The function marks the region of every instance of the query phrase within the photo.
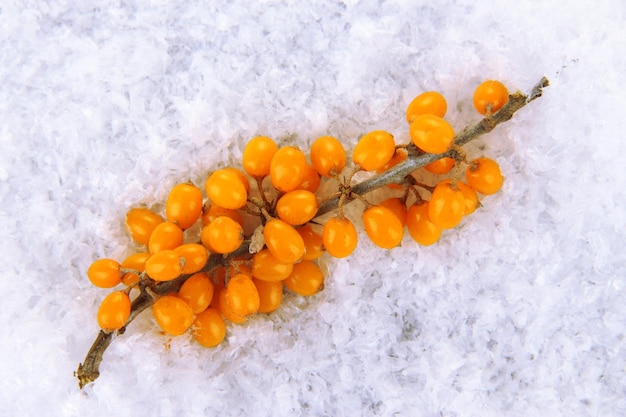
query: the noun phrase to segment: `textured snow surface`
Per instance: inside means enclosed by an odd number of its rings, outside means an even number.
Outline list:
[[[0,352],[0,416],[448,416],[626,416],[626,198],[624,121],[626,72],[626,3],[619,1],[400,1],[93,1],[7,1],[0,5],[0,249],[3,258]],[[206,350],[184,336],[170,340],[159,333],[148,313],[140,317],[107,350],[97,382],[80,391],[72,374],[97,335],[96,310],[107,291],[92,288],[85,277],[89,264],[99,256],[121,259],[134,250],[123,226],[126,209],[139,204],[159,205],[173,184],[189,179],[201,185],[209,170],[239,161],[245,141],[260,133],[306,149],[319,134],[334,134],[351,150],[359,135],[374,128],[387,129],[401,141],[408,140],[403,108],[417,94],[428,89],[443,92],[449,103],[448,119],[458,130],[479,120],[470,103],[473,87],[486,78],[500,79],[512,90],[527,90],[545,74],[552,83],[543,96],[492,133],[467,147],[470,156],[488,155],[499,160],[507,180],[501,193],[483,199],[484,206],[430,248],[417,247],[407,235],[401,247],[388,252],[375,248],[361,231],[359,248],[349,259],[327,261],[329,275],[323,292],[308,299],[288,295],[280,311],[228,329],[228,342]],[[348,214],[358,220],[357,204]]]

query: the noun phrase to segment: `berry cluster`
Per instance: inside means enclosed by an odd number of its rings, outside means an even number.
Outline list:
[[[140,249],[120,262],[108,258],[95,260],[86,272],[91,283],[100,288],[124,287],[105,296],[96,317],[102,331],[77,373],[81,386],[97,377],[98,364],[113,332],[121,333],[130,321],[145,308],[151,307],[154,319],[163,332],[175,336],[190,331],[194,339],[203,346],[216,346],[225,339],[228,322],[243,323],[254,314],[272,312],[280,306],[286,290],[302,296],[314,295],[324,287],[324,274],[318,262],[324,252],[339,259],[348,256],[357,248],[358,236],[356,225],[344,212],[344,206],[353,200],[360,200],[364,206],[361,216],[366,235],[377,246],[388,250],[401,244],[406,229],[417,244],[430,245],[438,241],[443,230],[453,228],[480,205],[479,196],[496,193],[504,182],[498,163],[486,156],[470,160],[459,146],[469,140],[459,140],[469,129],[457,134],[444,118],[447,108],[446,98],[436,92],[426,92],[416,97],[405,110],[410,142],[398,145],[391,133],[381,130],[370,131],[359,139],[349,159],[342,142],[331,136],[318,137],[312,144],[308,154],[293,146],[279,146],[273,139],[263,136],[252,138],[245,147],[240,168],[228,167],[212,171],[201,188],[190,182],[176,184],[169,193],[163,214],[144,207],[133,208],[127,213],[126,222],[130,235]],[[541,88],[547,85],[545,78],[530,98],[519,93],[510,96],[505,86],[497,81],[486,81],[476,88],[473,100],[476,110],[489,122],[471,134],[478,136],[511,117],[514,112],[541,94]],[[376,186],[388,185],[390,197],[374,203],[365,198],[365,191],[352,183],[354,174],[365,170],[380,178],[397,172],[402,174]],[[411,171],[404,169],[420,158],[430,160]],[[500,121],[498,112],[511,98],[512,102],[505,114]],[[337,190],[324,196],[319,190]]]

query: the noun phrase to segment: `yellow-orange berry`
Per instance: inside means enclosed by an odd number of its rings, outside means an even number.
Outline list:
[[[475,90],[473,98],[473,103],[476,110],[483,115],[491,115],[495,113],[507,103],[509,99],[508,89],[501,82],[494,80],[488,80],[478,85],[478,86]]]
[[[251,277],[245,274],[239,273],[230,278],[227,285],[227,301],[229,306],[236,315],[245,317],[258,312],[260,301],[259,295]]]
[[[453,143],[455,134],[453,129],[449,123],[442,118],[431,114],[425,114],[415,118],[410,127],[410,134],[412,142],[420,149],[428,153],[440,154],[448,151]]]
[[[453,228],[460,223],[464,215],[465,205],[465,199],[458,187],[449,180],[443,180],[437,184],[431,196],[429,204],[429,217],[432,222],[443,229]]]
[[[258,312],[261,313],[269,313],[276,310],[281,304],[283,297],[283,281],[265,281],[254,278],[253,281],[257,289],[260,301]]]
[[[440,239],[442,233],[442,229],[431,221],[430,220],[428,212],[429,202],[425,201],[409,207],[407,214],[406,226],[412,239],[418,243],[425,246],[432,245]]]
[[[288,192],[297,189],[304,179],[308,165],[305,156],[301,150],[291,146],[288,146],[278,149],[272,158],[270,165],[270,178],[273,185],[276,189],[282,192]]]
[[[307,224],[296,229],[298,233],[302,236],[305,247],[305,253],[302,259],[305,260],[313,260],[318,258],[322,256],[324,251],[323,245],[322,236],[314,231],[310,224]]]
[[[423,167],[428,171],[433,174],[439,175],[448,173],[455,165],[455,161],[453,158],[445,157],[437,160]]]
[[[213,308],[208,308],[197,315],[193,323],[192,330],[193,338],[204,347],[214,347],[220,344],[224,339],[226,335],[226,325],[219,311]]]
[[[292,272],[284,281],[284,285],[292,291],[300,295],[307,296],[315,294],[322,288],[324,279],[323,273],[319,267],[311,261],[302,261],[302,262],[295,264]]]
[[[242,244],[244,237],[244,232],[242,226],[231,218],[222,216],[215,219],[201,230],[201,240],[205,246],[213,252],[225,254],[233,252]]]
[[[129,210],[126,216],[126,224],[133,240],[143,245],[147,245],[151,234],[155,227],[164,221],[164,220],[161,216],[146,208],[135,208],[130,210]]]
[[[359,165],[361,169],[368,171],[374,171],[380,169],[391,160],[395,151],[395,142],[393,136],[388,132],[381,130],[376,130],[368,133],[362,136],[357,143],[353,151],[352,158],[355,164]]]
[[[390,249],[399,245],[403,237],[403,226],[400,220],[389,208],[382,206],[373,206],[364,210],[362,214],[362,218],[366,232],[371,241],[378,246],[385,249]]]
[[[175,250],[162,250],[153,255],[146,261],[145,270],[149,277],[157,281],[169,281],[175,279],[183,273],[183,264],[184,260]]]
[[[358,241],[358,237],[356,229],[353,223],[348,219],[344,217],[335,217],[330,219],[324,224],[322,236],[324,247],[329,254],[334,257],[341,258],[349,256],[356,248]]]
[[[252,260],[252,275],[260,280],[274,282],[284,280],[292,271],[293,267],[293,263],[283,263],[276,259],[267,248],[266,248],[253,255]]]
[[[346,154],[343,145],[335,138],[331,136],[322,136],[315,140],[312,145],[310,152],[311,160],[316,171],[321,175],[325,177],[331,177],[340,174],[346,164]]]
[[[106,296],[101,303],[97,315],[98,324],[102,329],[111,331],[120,329],[125,325],[130,315],[131,309],[131,303],[128,294],[123,291],[116,291]]]
[[[280,197],[276,205],[276,212],[279,218],[291,225],[298,225],[305,224],[315,216],[319,208],[316,196],[312,192],[304,190],[296,190],[289,192]]]
[[[192,274],[201,270],[206,264],[208,260],[208,256],[207,249],[202,245],[195,243],[186,243],[174,249],[174,250],[180,257],[184,258],[184,264],[182,272],[184,274]]]
[[[207,274],[200,272],[191,276],[184,282],[179,291],[179,297],[186,301],[190,305],[195,315],[203,311],[209,306],[214,294],[214,285],[213,283]]]
[[[445,98],[440,93],[433,91],[429,91],[421,94],[414,98],[408,106],[406,112],[406,118],[409,124],[417,117],[424,114],[431,114],[443,118],[447,110],[447,104]]]
[[[303,240],[294,227],[279,219],[271,219],[264,225],[263,234],[267,248],[277,260],[283,263],[293,263],[299,261],[303,256],[305,252],[305,248]]]
[[[122,274],[120,270],[121,266],[118,262],[112,259],[105,258],[99,259],[93,262],[88,269],[87,274],[89,280],[94,286],[102,288],[111,288],[121,283],[122,278]]]
[[[201,214],[202,208],[202,201],[203,197],[200,189],[191,183],[184,183],[175,185],[167,197],[166,206],[166,214],[167,220],[178,225],[182,229],[186,229],[190,227],[197,221]]]
[[[165,295],[155,301],[152,309],[154,318],[163,331],[173,336],[182,335],[192,324],[194,320],[194,315],[192,309],[187,302],[175,295]]]
[[[500,167],[496,161],[486,157],[480,157],[471,162],[466,171],[466,179],[469,186],[478,192],[485,195],[490,195],[495,193],[500,190],[503,184],[504,178],[501,173]]]
[[[245,146],[243,154],[243,169],[252,177],[264,177],[269,175],[271,159],[278,149],[277,145],[271,138],[264,136],[257,136],[250,140]]]
[[[247,193],[245,185],[238,174],[229,169],[220,169],[215,171],[210,175],[205,184],[207,195],[211,201],[221,207],[233,210],[241,208],[247,203]]]
[[[166,221],[156,226],[150,237],[148,244],[148,248],[151,254],[154,254],[163,250],[172,250],[182,244],[184,236],[182,229],[177,225],[168,221]]]

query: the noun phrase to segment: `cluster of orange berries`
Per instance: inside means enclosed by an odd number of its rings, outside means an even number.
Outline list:
[[[147,208],[133,208],[127,214],[126,223],[133,240],[143,248],[120,262],[107,258],[94,261],[86,275],[96,287],[111,288],[123,284],[125,288],[111,293],[101,303],[97,316],[100,327],[106,331],[115,331],[125,326],[131,314],[131,291],[136,290],[154,297],[152,308],[154,319],[164,332],[171,335],[182,335],[190,329],[192,336],[203,346],[217,346],[226,336],[226,321],[243,324],[252,314],[273,312],[281,304],[285,287],[296,294],[306,296],[315,294],[323,287],[324,275],[317,260],[326,252],[337,259],[350,255],[357,246],[358,234],[354,223],[343,214],[343,204],[358,197],[365,203],[362,219],[366,234],[378,247],[390,249],[401,244],[405,228],[417,243],[430,246],[439,239],[443,230],[454,227],[479,206],[478,194],[490,195],[502,187],[503,178],[497,163],[486,156],[469,161],[459,148],[455,158],[443,157],[424,167],[429,173],[440,175],[453,171],[454,175],[431,186],[419,183],[412,174],[391,186],[403,195],[372,204],[351,191],[350,180],[357,171],[383,172],[404,161],[410,154],[443,154],[454,148],[454,130],[444,118],[447,108],[445,98],[437,92],[425,92],[409,103],[406,113],[411,143],[397,146],[391,133],[380,130],[369,132],[360,138],[352,153],[353,169],[346,174],[347,155],[342,143],[332,136],[321,136],[313,142],[308,156],[300,149],[290,146],[279,147],[270,137],[258,136],[248,142],[243,152],[242,169],[231,167],[216,170],[209,175],[204,185],[206,198],[200,188],[190,182],[175,185],[167,197],[164,216]],[[476,88],[473,103],[480,114],[491,116],[508,101],[508,90],[498,81],[487,81]],[[322,224],[315,220],[321,203],[330,198],[339,198],[337,214]],[[337,192],[329,196],[316,195],[322,181],[337,181]],[[157,290],[161,283],[175,280],[181,284],[174,291],[161,296]],[[458,166],[466,163],[465,182],[461,181]],[[417,189],[429,192],[429,199],[423,198]],[[219,257],[219,262],[209,263],[210,256]]]

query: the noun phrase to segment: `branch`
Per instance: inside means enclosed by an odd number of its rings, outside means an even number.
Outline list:
[[[131,314],[124,327],[114,332],[100,330],[83,363],[79,364],[78,369],[74,374],[77,378],[81,389],[86,385],[96,380],[99,375],[99,367],[104,353],[115,337],[123,334],[128,326],[138,315],[151,306],[161,296],[178,290],[190,275],[182,275],[174,280],[141,287],[140,293],[133,301],[131,307]],[[515,112],[542,95],[542,90],[549,85],[548,79],[543,77],[532,89],[528,96],[518,92],[509,96],[509,102],[492,116],[483,119],[475,125],[467,127],[455,137],[454,144],[459,147],[491,131],[498,125],[511,119]],[[424,166],[441,158],[457,156],[457,151],[452,149],[442,154],[420,154],[415,146],[410,145],[407,159],[393,168],[370,179],[351,187],[351,193],[355,195],[363,195],[381,187],[394,183],[400,183],[407,175]],[[209,273],[219,266],[223,264],[226,258],[222,255],[212,254],[202,271]],[[320,206],[316,216],[321,216],[338,208],[339,202],[339,196],[325,202]],[[249,253],[249,241],[245,241],[235,252],[229,254],[229,258],[241,256]]]

